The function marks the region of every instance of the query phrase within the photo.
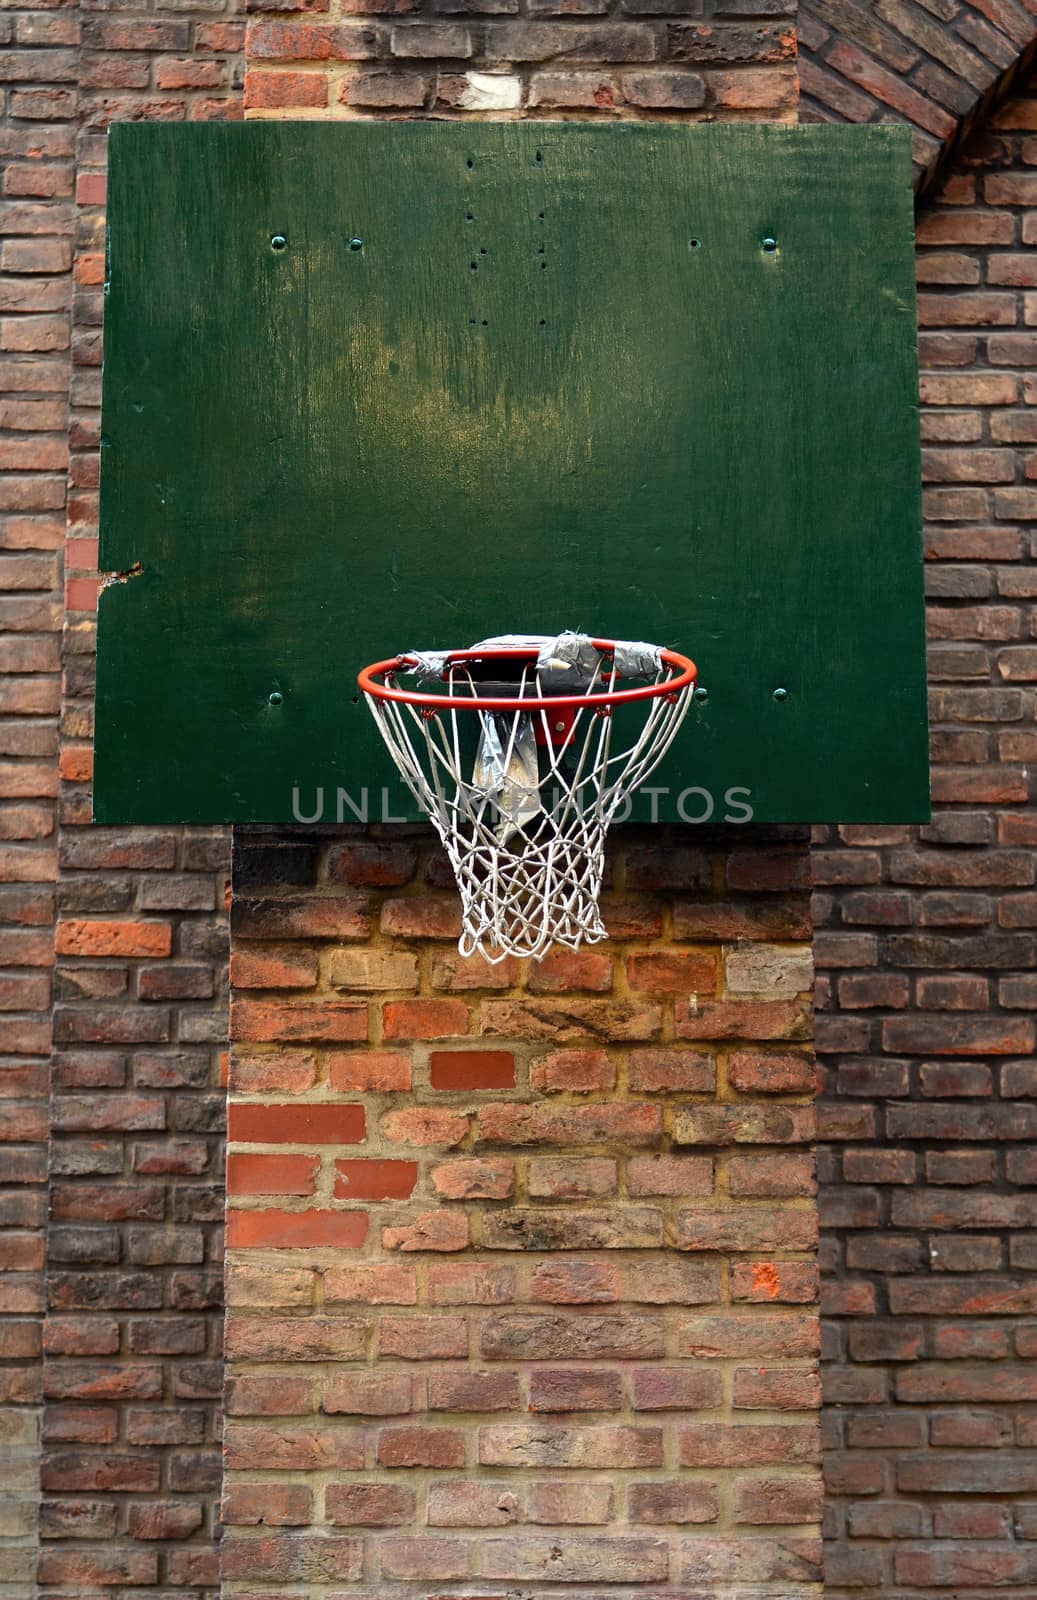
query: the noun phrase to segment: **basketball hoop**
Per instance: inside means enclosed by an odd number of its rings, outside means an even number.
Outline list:
[[[451,861],[462,902],[463,928],[459,949],[464,956],[479,952],[492,964],[510,955],[541,957],[553,941],[572,949],[607,937],[598,908],[606,832],[621,806],[660,763],[684,719],[697,676],[694,662],[669,649],[568,633],[555,638],[501,637],[461,651],[406,653],[363,669],[357,680],[390,753],[415,800],[436,829]],[[417,688],[399,687],[399,676],[416,677]],[[651,681],[618,687],[631,678]]]

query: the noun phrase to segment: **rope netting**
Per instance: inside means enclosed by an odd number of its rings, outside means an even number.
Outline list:
[[[674,664],[683,660],[654,649],[647,670],[641,656],[638,676],[658,690],[621,707],[613,702],[621,687],[616,645],[597,650],[589,679],[558,701],[558,680],[531,651],[524,660],[508,653],[506,695],[529,703],[516,710],[484,710],[467,702],[486,703],[488,662],[497,677],[503,669],[487,651],[476,660],[439,656],[441,690],[404,699],[384,698],[363,683],[365,697],[387,747],[416,802],[431,821],[449,856],[462,902],[463,929],[458,948],[465,957],[479,951],[491,964],[511,955],[540,957],[554,941],[573,950],[607,937],[599,909],[606,831],[621,807],[662,761],[687,712],[695,680]],[[417,670],[418,657],[403,657],[385,668],[384,685],[392,691],[398,675]]]

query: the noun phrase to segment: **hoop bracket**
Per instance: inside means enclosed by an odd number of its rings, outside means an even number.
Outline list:
[[[576,715],[575,709],[568,707],[560,707],[546,712],[543,716],[534,718],[535,739],[538,746],[545,747],[549,744],[556,748],[563,747],[572,737]]]

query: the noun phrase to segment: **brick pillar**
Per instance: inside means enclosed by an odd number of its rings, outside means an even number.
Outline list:
[[[78,26],[74,14],[15,6],[0,17],[0,127],[4,156],[0,268],[0,861],[0,1254],[0,1596],[25,1596],[33,1582],[40,1413],[48,1075],[53,941],[61,603],[65,486],[73,209],[73,114]]]
[[[932,1597],[987,1588],[1019,1597],[1037,1593],[1037,1521],[1029,1508],[1037,1486],[1034,1355],[1037,1092],[1037,874],[1034,760],[1037,755],[1037,569],[1037,380],[1032,367],[1037,300],[1034,140],[1037,130],[1037,82],[1032,78],[967,145],[919,220],[921,419],[924,453],[933,811],[929,828],[832,828],[813,857],[817,882],[818,1044],[827,1072],[824,1183],[828,1375],[829,1588],[831,1600],[882,1591]]]
[[[62,75],[75,86],[45,101],[49,116],[63,116],[69,155],[75,136],[75,206],[64,199],[65,264],[71,263],[71,356],[63,354],[62,428],[72,451],[56,503],[66,506],[64,667],[54,1000],[43,1432],[39,1588],[49,1596],[181,1595],[212,1596],[218,1583],[215,1503],[219,1482],[222,1304],[222,1145],[228,837],[214,830],[91,827],[92,713],[106,133],[113,119],[240,117],[233,56],[245,32],[233,0],[126,0],[97,7],[38,13],[34,27],[56,29],[61,18],[78,31],[81,47]]]
[[[363,1595],[501,1596],[517,1583],[588,1596],[587,1585],[647,1585],[655,1593],[818,1595],[820,1507],[809,921],[807,843],[620,831],[611,855],[607,945],[494,967],[456,954],[459,915],[445,860],[422,829],[386,836],[236,831],[229,1179],[224,1584],[227,1597],[280,1593],[286,1584],[364,1583]]]
[[[818,1595],[820,1509],[809,923],[806,839],[724,841],[687,828],[671,836],[629,832],[612,849],[607,946],[494,967],[457,957],[458,909],[445,861],[426,832],[237,832],[230,1117],[224,1591],[228,1597],[279,1593],[285,1584],[358,1585],[365,1596],[522,1596],[638,1593]],[[416,17],[404,0],[306,0],[307,18],[254,18],[247,33],[245,102],[250,115],[542,114],[796,118],[794,6],[765,0],[750,24],[689,0],[592,6],[541,0],[521,19],[517,0],[443,0],[440,19]]]

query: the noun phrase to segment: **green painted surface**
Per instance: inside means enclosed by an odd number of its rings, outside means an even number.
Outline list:
[[[351,820],[367,789],[369,818],[407,815],[404,794],[354,686],[358,667],[406,647],[464,646],[495,632],[578,629],[671,644],[695,657],[708,700],[696,706],[636,815],[764,821],[919,820],[928,814],[912,219],[908,132],[892,128],[555,124],[370,124],[117,125],[111,133],[101,496],[101,570],[143,570],[100,596],[95,817],[100,821],[290,821],[301,817]]]

